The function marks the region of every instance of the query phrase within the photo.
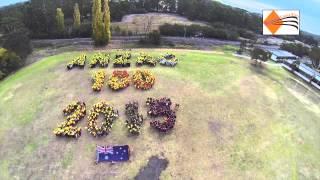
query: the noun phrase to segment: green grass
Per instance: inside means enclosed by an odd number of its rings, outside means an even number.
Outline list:
[[[62,161],[62,166],[64,169],[69,167],[72,163],[73,157],[73,152],[70,150],[66,153],[65,154]]]
[[[299,91],[288,86],[286,82],[292,77],[287,71],[275,66],[268,66],[264,70],[254,67],[246,60],[238,59],[232,56],[233,47],[224,47],[216,53],[198,51],[145,49],[133,51],[134,58],[142,51],[146,51],[155,56],[159,56],[168,51],[176,54],[181,61],[176,68],[155,67],[151,68],[157,79],[153,90],[145,92],[137,91],[132,87],[118,93],[113,93],[106,88],[100,93],[91,93],[90,69],[66,71],[65,66],[67,61],[81,53],[72,52],[46,58],[19,71],[0,82],[0,141],[1,145],[0,154],[0,179],[9,179],[14,176],[22,178],[32,174],[35,179],[45,177],[49,179],[63,177],[73,174],[81,174],[85,168],[87,174],[94,174],[98,177],[105,177],[105,174],[99,173],[93,164],[95,144],[129,144],[134,151],[130,162],[115,166],[101,165],[106,172],[116,171],[115,179],[132,179],[147,162],[148,158],[153,155],[161,155],[169,160],[169,166],[161,175],[162,179],[174,179],[178,177],[186,179],[320,179],[320,148],[319,123],[320,112],[316,104],[306,105],[302,100],[306,99]],[[86,119],[78,123],[82,130],[82,137],[77,140],[69,140],[54,137],[51,130],[63,120],[61,111],[69,101],[79,99],[86,102],[88,111],[97,101],[106,100],[112,103],[122,113],[124,104],[130,100],[138,100],[141,105],[140,111],[145,114],[146,109],[142,104],[148,96],[157,97],[168,96],[181,105],[176,126],[172,133],[162,136],[150,129],[147,119],[139,137],[128,137],[123,124],[125,117],[119,117],[109,137],[93,138],[85,131]],[[57,174],[50,176],[46,170],[36,171],[40,167],[52,169]],[[109,67],[105,70],[109,76],[113,69]],[[87,52],[89,59],[94,52]],[[131,66],[129,73],[137,68]],[[11,169],[14,167],[26,167],[21,169]]]

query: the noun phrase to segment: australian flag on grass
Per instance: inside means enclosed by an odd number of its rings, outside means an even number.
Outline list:
[[[97,163],[102,162],[121,162],[128,161],[129,159],[130,153],[128,144],[123,146],[97,146],[96,153],[96,159]]]

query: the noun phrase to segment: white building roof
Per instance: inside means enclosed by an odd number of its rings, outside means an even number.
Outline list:
[[[300,70],[309,75],[320,81],[320,73],[308,66],[303,63],[301,63],[299,67]]]
[[[269,52],[278,57],[291,57],[295,58],[298,57],[293,54],[287,51],[275,49],[268,49]]]

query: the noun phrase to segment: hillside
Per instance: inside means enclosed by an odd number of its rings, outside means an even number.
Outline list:
[[[194,25],[192,24],[203,26],[207,26],[207,24],[203,22],[196,21],[192,21],[186,18],[187,17],[180,16],[176,14],[162,13],[147,13],[145,14],[134,14],[126,15],[122,18],[121,22],[113,22],[112,25],[113,29],[117,27],[119,27],[121,30],[130,31],[134,33],[144,33],[148,31],[157,30],[159,30],[160,25],[169,24],[179,24],[188,26],[189,25]]]

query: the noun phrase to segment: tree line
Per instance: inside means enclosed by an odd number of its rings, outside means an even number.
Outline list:
[[[30,31],[22,21],[17,18],[19,14],[14,14],[17,16],[10,16],[7,13],[5,17],[1,16],[0,37],[0,44],[2,48],[0,48],[0,80],[19,68],[24,65],[27,55],[31,53],[32,49],[29,36],[30,35]],[[92,37],[96,45],[107,45],[111,37],[110,26],[110,17],[109,0],[94,0],[92,8],[92,29]],[[63,37],[66,33],[65,19],[65,15],[62,8],[56,8],[55,19],[55,33]],[[79,5],[78,3],[75,3],[73,7],[73,12],[72,31],[79,34],[81,26],[81,15]],[[10,7],[19,9],[19,6]],[[14,11],[8,11],[9,13]]]
[[[70,37],[78,36],[81,37],[90,37],[91,35],[92,29],[90,29],[92,21],[92,7],[94,1],[90,0],[30,0],[26,2],[0,9],[0,17],[1,19],[9,17],[15,18],[22,23],[30,32],[31,38],[49,38]],[[262,31],[261,17],[257,14],[247,12],[247,11],[225,5],[215,1],[207,0],[141,0],[137,1],[125,0],[110,0],[110,15],[111,21],[120,21],[124,15],[134,13],[161,12],[177,13],[192,19],[206,21],[209,23],[221,22],[223,24],[239,27],[253,31],[257,33]],[[57,8],[61,8],[61,12],[63,12],[64,18],[65,32],[63,34],[57,25],[56,14],[57,16]],[[74,28],[74,14],[75,4],[78,4],[77,7],[81,23],[78,28]]]
[[[310,48],[303,45],[299,43],[284,43],[279,47],[283,50],[285,50],[292,53],[293,54],[300,57],[309,57],[312,63],[313,68],[317,70],[318,71],[320,71],[320,48],[315,46]]]

